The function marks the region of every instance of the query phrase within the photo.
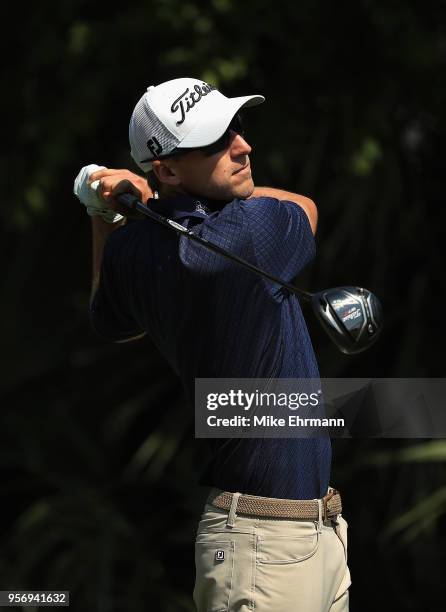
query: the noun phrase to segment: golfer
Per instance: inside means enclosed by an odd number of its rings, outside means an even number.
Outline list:
[[[189,401],[193,403],[195,378],[319,378],[314,352],[297,297],[187,238],[147,219],[128,219],[115,200],[118,193],[133,192],[151,208],[214,243],[290,283],[315,255],[316,206],[309,198],[278,189],[254,186],[250,158],[251,148],[244,134],[241,112],[265,101],[261,95],[227,98],[214,87],[198,79],[182,78],[149,87],[134,108],[129,127],[131,155],[145,176],[93,165],[84,167],[76,178],[74,191],[93,219],[93,274],[91,318],[95,330],[105,338],[119,342],[149,336],[181,380]],[[347,524],[343,517],[339,493],[330,486],[331,450],[329,437],[309,439],[213,439],[212,456],[200,475],[199,483],[211,488],[196,534],[196,577],[194,599],[198,612],[248,611],[267,612],[338,612],[348,610],[350,576],[347,564]],[[284,130],[281,116],[264,129]]]

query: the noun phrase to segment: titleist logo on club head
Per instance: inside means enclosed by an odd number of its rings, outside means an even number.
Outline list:
[[[204,82],[202,86],[196,84],[191,92],[189,87],[172,103],[171,110],[172,113],[180,112],[180,117],[176,124],[177,126],[183,123],[189,110],[205,96],[217,88]]]

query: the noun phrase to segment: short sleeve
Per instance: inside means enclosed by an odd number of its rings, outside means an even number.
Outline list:
[[[118,257],[108,240],[104,250],[101,268],[99,287],[95,294],[90,307],[90,321],[94,330],[99,336],[112,341],[121,341],[137,336],[143,331],[138,325],[131,315],[127,313],[130,296],[122,295],[127,283],[121,283],[126,274],[123,264],[125,257]]]
[[[191,224],[188,228],[196,235],[210,243],[219,247],[232,254],[254,263],[254,254],[248,224],[242,209],[242,201],[237,199],[226,205],[222,210],[209,215],[196,224]],[[200,277],[211,276],[230,271],[238,273],[240,269],[240,265],[183,235],[180,239],[179,255],[182,262],[189,270]]]
[[[302,207],[295,203],[266,197],[245,200],[243,209],[247,219],[257,264],[261,268],[287,282],[296,277],[315,255],[315,241],[308,218]]]

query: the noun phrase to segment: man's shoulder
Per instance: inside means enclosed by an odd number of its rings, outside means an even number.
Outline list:
[[[235,198],[226,204],[220,211],[216,211],[217,214],[229,215],[240,214],[241,218],[244,218],[251,213],[255,214],[256,211],[261,210],[266,214],[270,210],[274,210],[281,202],[275,198],[263,196],[255,196],[257,197],[239,198]]]
[[[150,231],[150,224],[144,219],[128,219],[125,224],[114,231],[107,239],[107,246],[114,248],[123,248],[135,242],[138,238],[138,237],[143,235]]]
[[[269,196],[256,196],[243,199],[235,199],[224,208],[226,215],[238,216],[245,221],[248,226],[259,228],[263,226],[274,228],[279,234],[282,228],[288,228],[290,224],[307,224],[307,217],[303,209],[296,203],[288,200],[284,200]]]
[[[246,198],[235,198],[228,203],[224,208],[230,207],[243,208],[251,206],[262,205],[273,205],[280,201],[276,198],[268,196],[251,196]]]

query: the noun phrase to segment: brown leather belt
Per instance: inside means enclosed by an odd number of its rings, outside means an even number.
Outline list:
[[[245,494],[241,494],[237,503],[236,513],[239,514],[279,518],[287,518],[313,520],[319,520],[319,505],[318,500],[298,500],[262,497]],[[329,493],[322,498],[322,521],[342,513],[341,496],[337,490],[331,489]],[[229,510],[232,502],[233,493],[224,491],[215,494],[211,493],[208,499],[209,503],[220,509]]]

